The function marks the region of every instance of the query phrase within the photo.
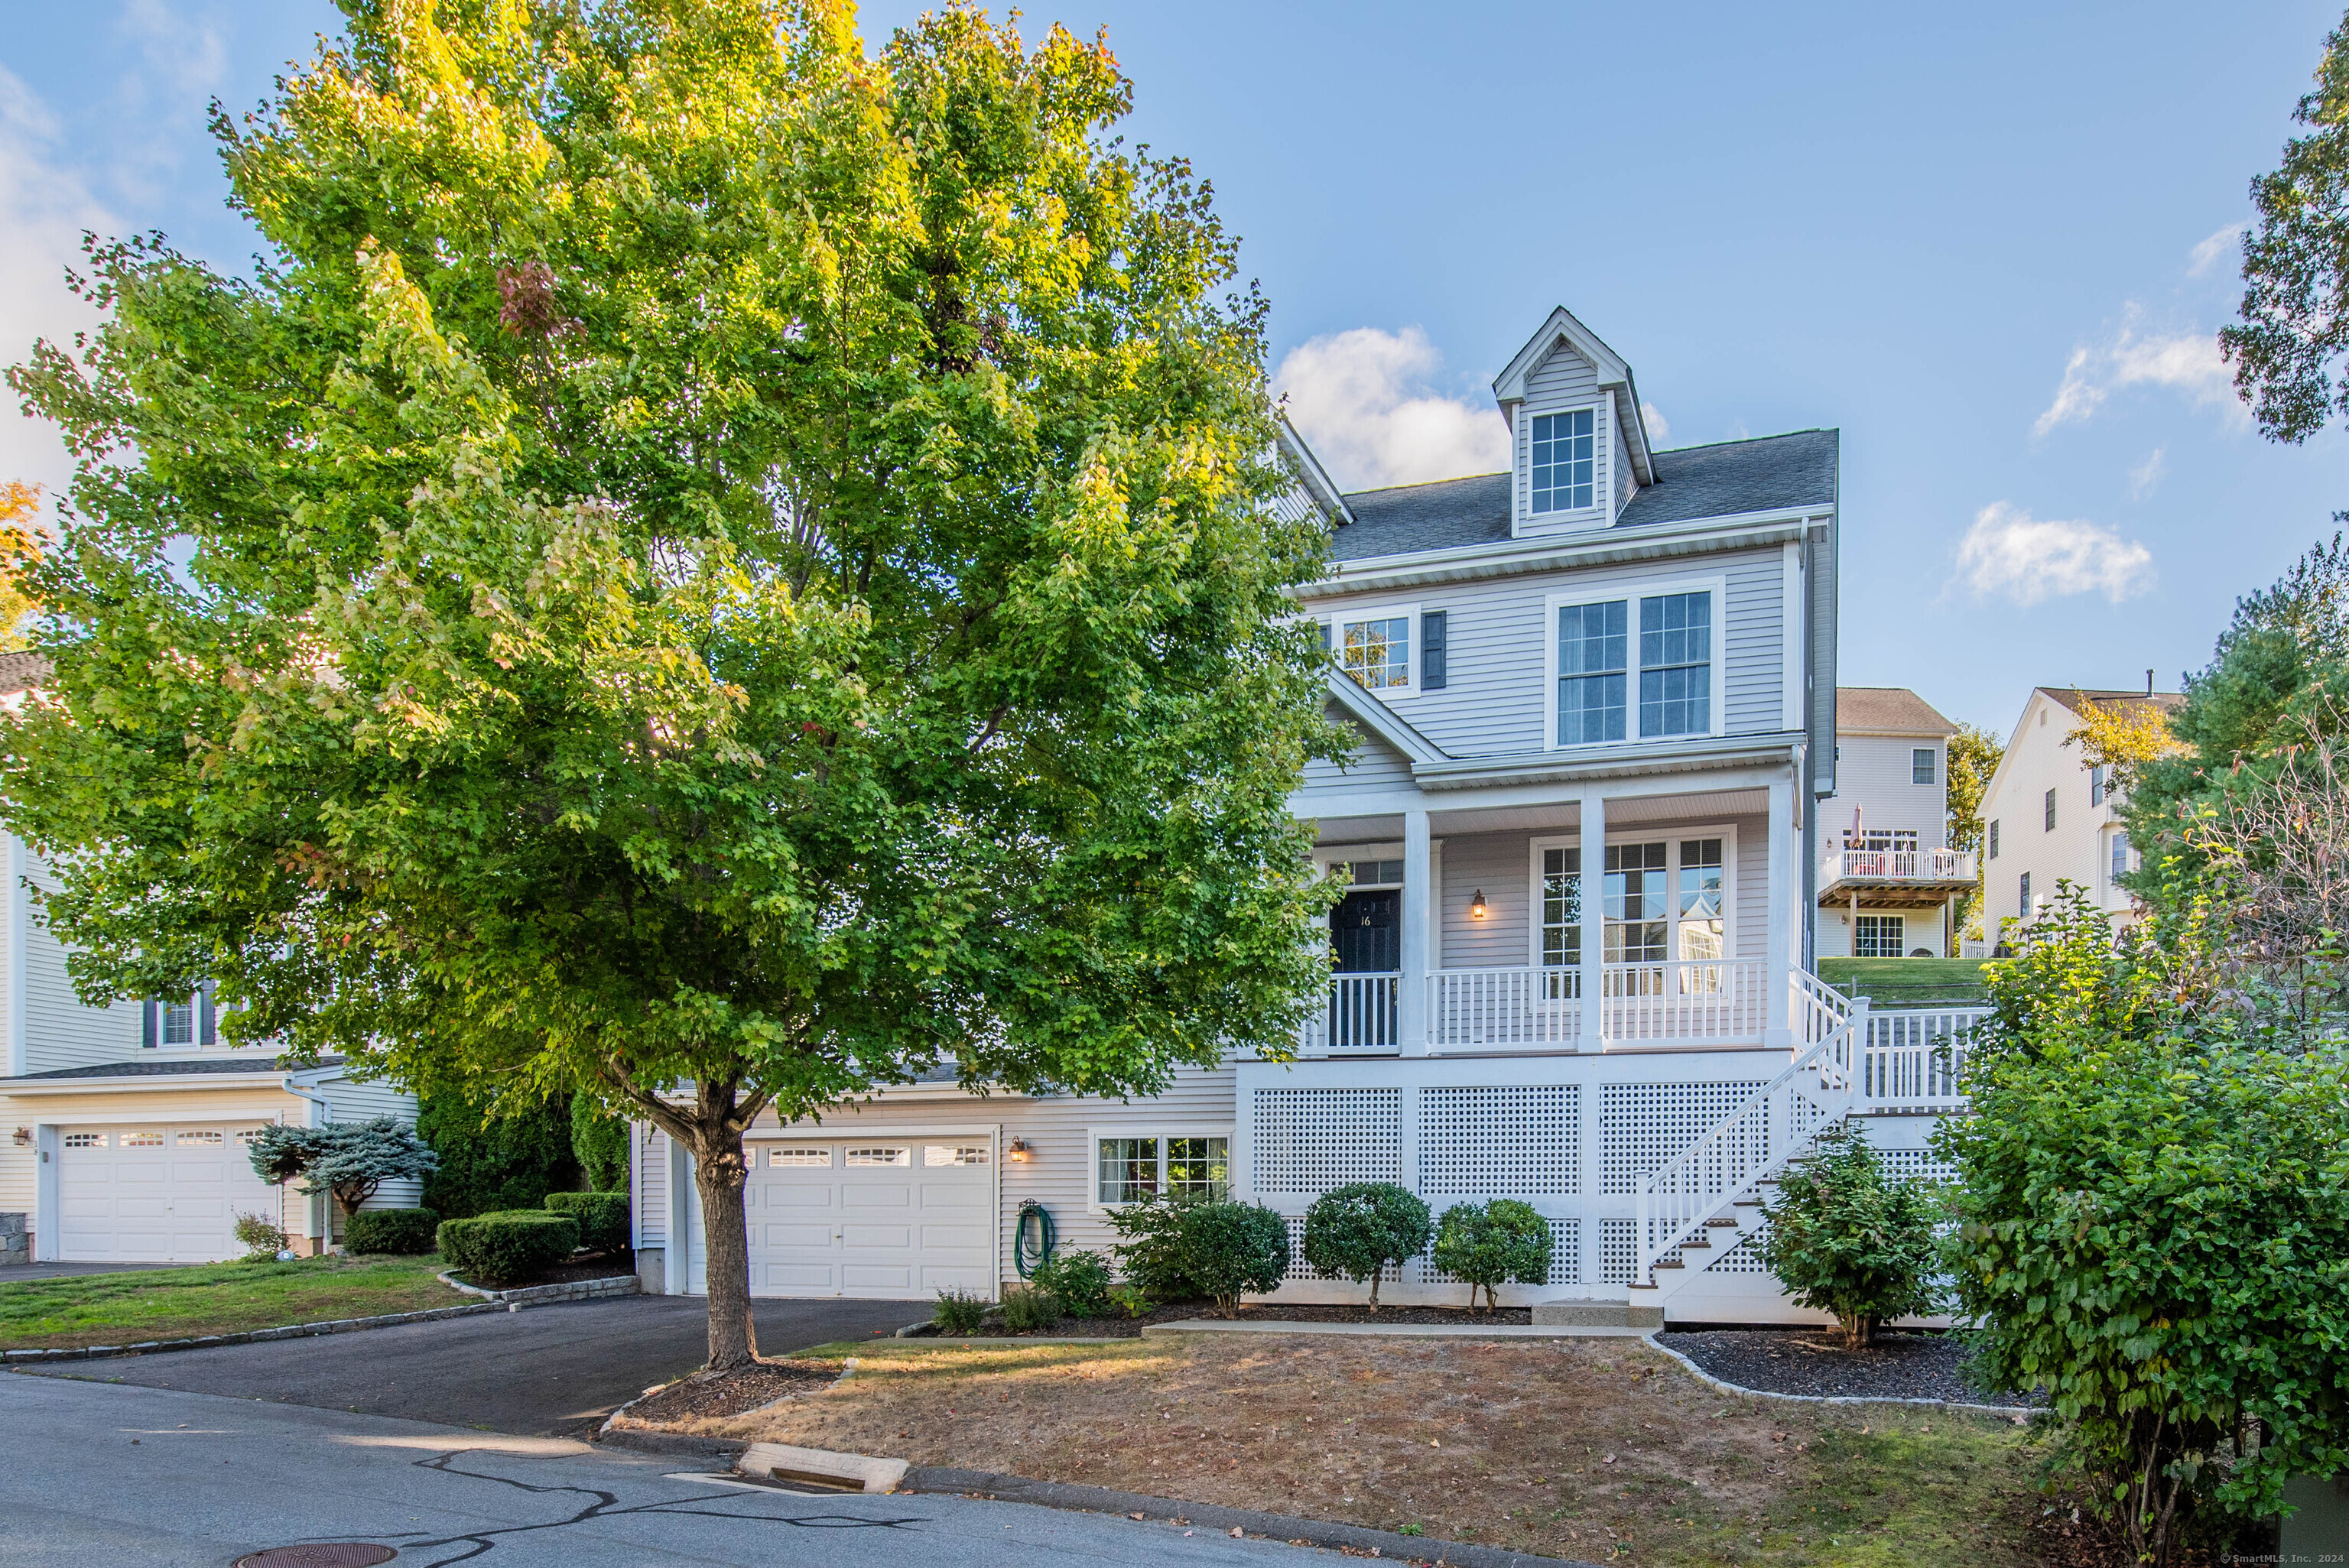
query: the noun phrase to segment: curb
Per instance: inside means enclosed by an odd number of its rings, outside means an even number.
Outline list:
[[[452,1289],[497,1304],[532,1305],[574,1300],[594,1299],[641,1294],[641,1282],[636,1275],[608,1276],[599,1279],[498,1290],[471,1285],[453,1278],[453,1269],[437,1274],[439,1281]]]
[[[199,1349],[345,1333],[512,1309],[503,1303],[483,1302],[407,1313],[290,1326],[226,1334],[146,1342],[122,1346],[98,1346],[50,1349],[34,1348],[9,1350],[0,1354],[0,1360],[10,1366],[128,1357],[157,1353]]]
[[[1656,1334],[1663,1331],[1652,1331],[1642,1336],[1651,1346],[1675,1360],[1700,1381],[1719,1391],[1745,1397],[1796,1402],[1837,1405],[1897,1405],[1920,1406],[1971,1413],[1992,1414],[2010,1418],[2020,1417],[2028,1418],[2047,1408],[2033,1406],[1997,1406],[1925,1398],[1881,1396],[1826,1396],[1788,1394],[1751,1388],[1729,1383],[1708,1373],[1682,1353],[1657,1342]]]
[[[634,1429],[611,1429],[606,1427],[592,1439],[598,1447],[617,1448],[655,1455],[669,1455],[725,1461],[729,1467],[750,1446],[748,1441]]]
[[[1598,1568],[1585,1560],[1565,1560],[1226,1506],[1187,1502],[1091,1486],[1038,1480],[1013,1475],[937,1467],[911,1468],[898,1487],[899,1492],[978,1494],[986,1498],[1071,1511],[1121,1514],[1130,1518],[1154,1519],[1285,1542],[1446,1568]]]

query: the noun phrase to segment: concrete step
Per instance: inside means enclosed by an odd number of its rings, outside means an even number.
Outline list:
[[[1557,1326],[1622,1327],[1643,1330],[1663,1326],[1664,1310],[1659,1305],[1644,1305],[1634,1303],[1580,1300],[1559,1300],[1535,1304],[1531,1309],[1531,1322],[1537,1326]]]

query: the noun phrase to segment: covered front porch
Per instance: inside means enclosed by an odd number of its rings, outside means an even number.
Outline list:
[[[1611,782],[1599,788],[1427,792],[1393,811],[1320,818],[1316,859],[1347,887],[1331,918],[1332,975],[1328,1001],[1300,1029],[1297,1048],[1308,1057],[1784,1047],[1817,1036],[1810,989],[1804,986],[1801,808],[1792,769],[1723,770],[1694,782],[1685,774]]]

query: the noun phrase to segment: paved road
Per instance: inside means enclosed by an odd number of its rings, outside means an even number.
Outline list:
[[[638,1296],[574,1303],[331,1336],[44,1367],[40,1376],[143,1385],[530,1435],[582,1435],[646,1387],[695,1368],[706,1357],[706,1312],[698,1297]],[[927,1315],[926,1303],[763,1299],[753,1305],[759,1346],[763,1354],[780,1354],[834,1339],[863,1340]]]
[[[9,1463],[0,1467],[0,1563],[144,1568],[223,1568],[246,1552],[302,1542],[365,1541],[397,1548],[397,1568],[637,1568],[691,1563],[706,1568],[819,1560],[828,1568],[1066,1568],[1102,1564],[1252,1568],[1303,1563],[1297,1548],[1120,1519],[949,1497],[804,1496],[690,1479],[684,1460],[605,1451],[564,1439],[488,1436],[449,1427],[138,1387],[0,1375],[0,1428],[9,1434]]]

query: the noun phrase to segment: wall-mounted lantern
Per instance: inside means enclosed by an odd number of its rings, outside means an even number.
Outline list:
[[[1469,915],[1474,920],[1482,921],[1488,917],[1488,909],[1485,899],[1480,889],[1475,892],[1468,909]]]
[[[1009,1143],[1007,1151],[1009,1159],[1015,1162],[1028,1162],[1033,1158],[1031,1146],[1023,1139],[1015,1137]]]

